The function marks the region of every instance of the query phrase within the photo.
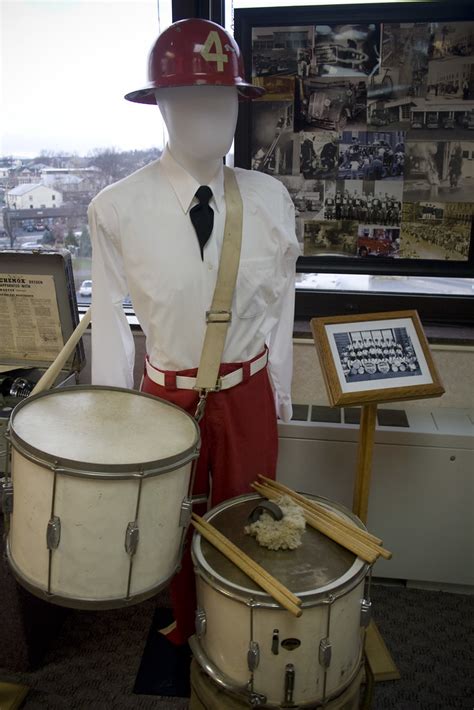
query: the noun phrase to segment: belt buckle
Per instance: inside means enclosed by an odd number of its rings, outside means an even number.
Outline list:
[[[206,323],[230,323],[232,318],[232,312],[229,310],[207,310],[206,313]]]
[[[212,391],[217,392],[221,391],[222,389],[222,376],[219,376],[217,379],[216,383]]]

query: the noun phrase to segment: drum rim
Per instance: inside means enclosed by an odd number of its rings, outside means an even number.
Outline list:
[[[253,694],[250,690],[248,684],[241,686],[237,685],[232,678],[221,671],[216,664],[211,660],[203,647],[197,634],[190,637],[189,642],[194,658],[199,667],[215,682],[217,686],[234,696],[248,701],[251,700]],[[319,700],[311,700],[307,702],[298,703],[297,708],[324,708],[328,702],[335,701],[344,694],[362,673],[365,663],[365,658],[362,644],[353,671],[341,686],[323,699]],[[256,696],[265,697],[264,703],[264,707],[273,708],[281,708],[282,704],[276,704],[270,701],[264,696],[255,691]]]
[[[16,405],[11,414],[8,427],[8,431],[5,435],[10,441],[14,449],[31,461],[37,464],[68,475],[110,479],[119,478],[151,477],[165,473],[185,465],[199,456],[200,436],[200,431],[198,423],[188,412],[174,404],[149,394],[130,389],[117,387],[97,385],[75,385],[67,387],[60,387],[28,397]],[[65,392],[73,393],[98,390],[125,393],[157,401],[167,406],[177,410],[190,420],[194,426],[195,436],[192,445],[177,454],[164,458],[135,463],[121,464],[95,463],[55,456],[36,447],[23,439],[14,429],[14,419],[20,411],[31,403],[45,397],[58,396]]]
[[[193,537],[191,551],[197,574],[208,584],[222,593],[235,599],[248,603],[252,599],[256,605],[266,607],[279,607],[272,597],[262,590],[240,586],[226,579],[210,566],[203,554],[201,546],[201,535],[195,530]],[[302,608],[311,607],[318,603],[322,603],[330,597],[336,599],[348,593],[353,589],[364,579],[371,565],[356,556],[353,563],[342,576],[319,588],[302,592],[293,591],[302,601]],[[225,510],[239,501],[257,500],[262,497],[256,493],[249,493],[224,501],[207,512],[203,517],[207,520],[212,519],[213,515]],[[324,497],[311,494],[303,493],[303,495],[322,503],[345,514],[362,529],[366,529],[361,520],[346,507]]]

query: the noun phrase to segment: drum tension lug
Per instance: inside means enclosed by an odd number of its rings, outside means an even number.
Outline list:
[[[50,550],[56,549],[59,546],[61,534],[61,522],[59,516],[52,516],[48,522],[47,526],[46,537],[47,548]]]
[[[319,662],[323,668],[327,669],[330,665],[332,652],[332,647],[330,642],[328,638],[325,638],[320,641],[319,650]]]
[[[360,624],[362,628],[367,628],[370,622],[371,618],[371,608],[372,604],[370,600],[366,599],[361,599],[361,607]]]
[[[138,525],[136,521],[130,521],[127,526],[125,538],[125,549],[128,555],[131,556],[135,555],[138,546],[139,540],[139,529]]]
[[[282,707],[290,707],[294,706],[293,698],[295,681],[295,669],[293,664],[290,663],[285,666],[285,677],[284,698],[284,702]]]
[[[206,613],[204,609],[198,608],[195,615],[195,622],[196,634],[198,638],[202,638],[205,636],[207,627],[207,620]]]
[[[259,665],[260,657],[260,652],[258,643],[254,641],[250,641],[247,657],[247,661],[249,670],[253,673]]]
[[[0,480],[0,499],[1,509],[4,515],[8,515],[12,514],[13,510],[13,485],[11,479],[4,478]]]
[[[183,499],[181,506],[179,522],[179,527],[187,528],[191,522],[192,506],[193,502],[191,498],[187,497]]]

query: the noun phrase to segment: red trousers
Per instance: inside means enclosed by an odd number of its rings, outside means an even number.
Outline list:
[[[192,494],[208,497],[208,506],[193,505],[193,511],[200,515],[225,500],[251,491],[250,485],[259,473],[275,479],[278,444],[277,425],[274,398],[266,367],[235,387],[208,394],[204,417],[200,423],[201,445]],[[194,619],[196,604],[195,581],[190,552],[191,530],[187,541],[180,571],[171,582],[170,588],[174,614],[177,625],[173,640],[178,643],[184,643],[195,631]],[[152,381],[145,373],[140,390],[174,403],[194,416],[198,400],[198,393],[193,390],[176,389],[159,385]],[[225,375],[240,367],[241,363],[221,364],[220,375]],[[196,370],[183,370],[176,374],[192,377],[196,375]]]

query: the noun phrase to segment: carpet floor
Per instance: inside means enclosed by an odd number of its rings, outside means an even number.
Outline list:
[[[0,670],[0,680],[25,684],[30,690],[22,707],[26,710],[125,710],[129,708],[148,710],[183,710],[189,706],[186,699],[133,694],[133,689],[156,606],[166,607],[170,602],[165,591],[153,599],[131,608],[98,612],[72,611],[67,615],[59,632],[54,636],[40,665],[29,673],[12,673],[6,668]],[[376,623],[401,674],[401,680],[376,682],[372,710],[474,710],[474,596],[428,591],[375,583],[372,587],[373,612]]]

